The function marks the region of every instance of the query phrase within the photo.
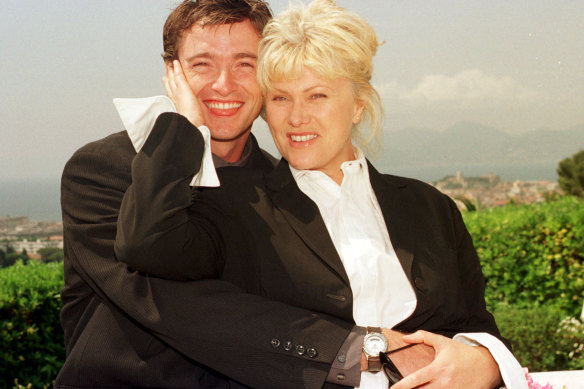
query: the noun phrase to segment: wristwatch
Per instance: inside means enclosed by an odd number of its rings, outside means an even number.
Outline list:
[[[364,338],[363,345],[363,351],[367,359],[368,365],[368,371],[374,373],[378,373],[381,369],[381,363],[379,357],[379,352],[386,352],[388,348],[388,344],[386,339],[382,332],[381,328],[377,327],[367,327],[367,333]]]

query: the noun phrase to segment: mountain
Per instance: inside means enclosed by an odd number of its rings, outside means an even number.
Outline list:
[[[370,153],[373,161],[381,171],[414,177],[427,181],[434,180],[462,171],[465,176],[479,175],[493,173],[500,175],[503,180],[537,180],[542,179],[557,180],[555,170],[560,160],[570,156],[584,148],[584,124],[563,130],[538,129],[520,134],[508,134],[498,129],[474,123],[458,123],[443,131],[438,131],[420,128],[412,128],[383,134],[381,151]]]

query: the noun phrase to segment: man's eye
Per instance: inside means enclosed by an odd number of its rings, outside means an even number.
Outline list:
[[[283,96],[273,96],[272,98],[272,102],[273,101],[281,102],[286,100],[287,99]]]
[[[204,62],[197,62],[192,65],[193,68],[202,67],[208,66],[208,63]]]

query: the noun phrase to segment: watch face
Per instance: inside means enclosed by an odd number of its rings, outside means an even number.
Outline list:
[[[377,333],[372,333],[365,336],[363,349],[365,353],[370,356],[378,356],[380,352],[384,352],[387,351],[387,342],[385,338],[381,334]]]

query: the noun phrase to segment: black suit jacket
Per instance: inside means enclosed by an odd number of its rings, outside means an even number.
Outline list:
[[[240,286],[247,291],[346,321],[352,321],[352,294],[348,278],[316,205],[298,189],[285,160],[270,173],[227,169],[220,170],[221,188],[202,188],[192,192],[187,183],[199,168],[200,155],[190,152],[202,138],[196,132],[178,126],[162,131],[154,131],[134,161],[132,186],[127,191],[122,205],[115,253],[133,268],[163,277],[182,280],[218,277]],[[371,184],[380,204],[393,246],[405,272],[415,290],[417,301],[415,313],[394,328],[405,331],[426,330],[450,336],[459,332],[482,331],[501,337],[492,316],[487,312],[483,295],[485,283],[471,238],[454,203],[434,188],[420,181],[381,174],[369,165]],[[282,346],[287,339],[275,335],[273,357],[298,354],[317,359],[325,353],[324,363],[330,359],[329,352],[321,346],[328,333],[317,333],[315,337],[292,339],[292,349]],[[165,252],[168,260],[160,261]]]
[[[320,330],[331,335],[327,347],[338,349],[352,327],[350,323],[249,294],[232,284],[218,280],[184,283],[160,279],[133,272],[115,258],[113,248],[119,209],[123,196],[131,182],[131,164],[136,154],[125,131],[87,145],[75,153],[64,169],[62,180],[62,202],[65,242],[65,285],[62,291],[63,308],[61,318],[65,334],[67,358],[56,380],[56,388],[141,387],[179,388],[234,387],[320,387],[328,366],[320,361],[286,357],[273,358],[271,342],[276,333],[286,339],[293,335],[310,336]],[[248,164],[254,170],[266,171],[273,168],[253,138],[253,152]],[[187,120],[178,115],[163,115],[156,124],[162,128],[178,125],[191,128]],[[290,318],[308,324],[303,328],[290,324]],[[190,150],[195,153],[200,144]],[[277,383],[284,378],[286,384]]]

